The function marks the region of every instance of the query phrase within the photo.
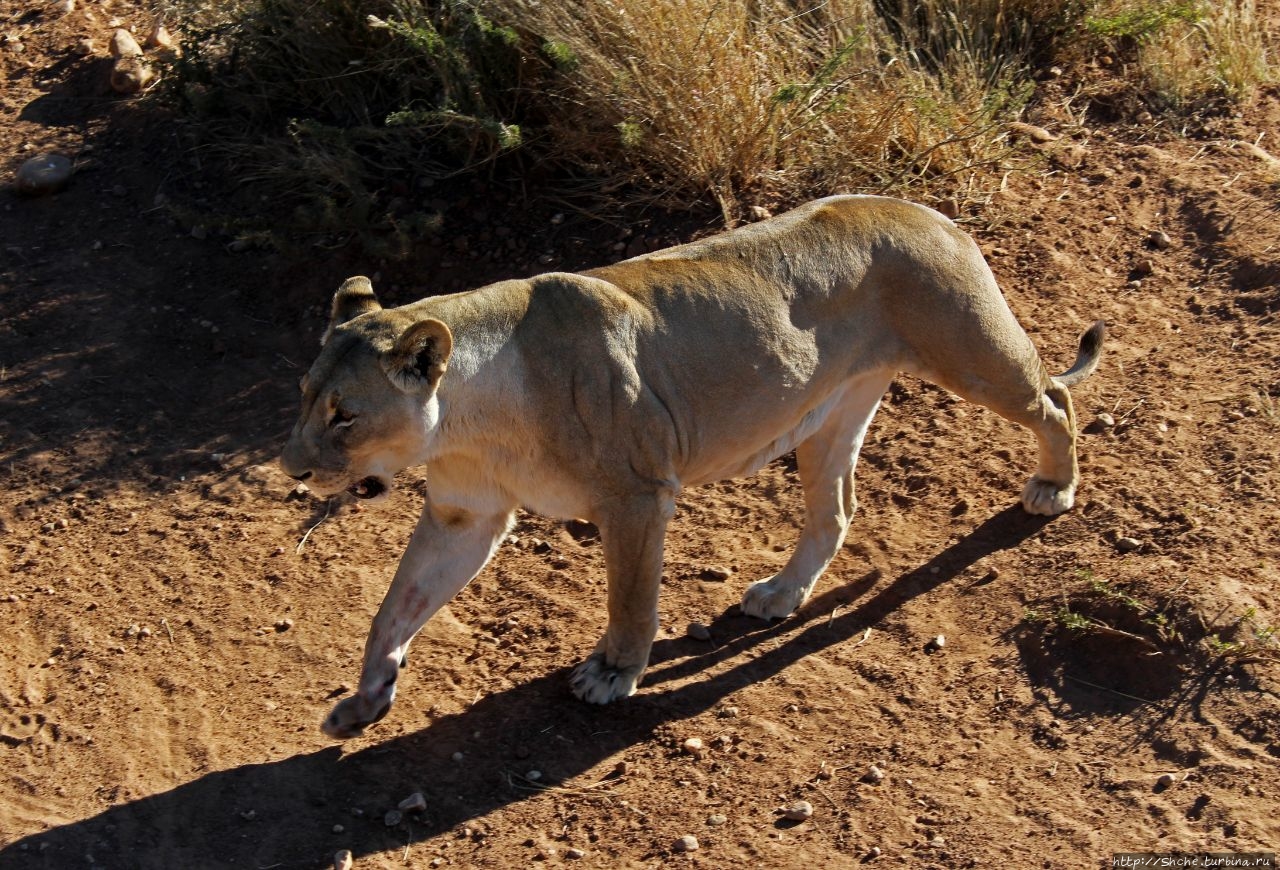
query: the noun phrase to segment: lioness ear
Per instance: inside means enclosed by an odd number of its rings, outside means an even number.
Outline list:
[[[367,312],[380,310],[381,306],[376,298],[370,280],[362,275],[347,279],[340,287],[332,300],[330,323],[321,341],[322,346],[327,343],[335,328]]]
[[[427,319],[418,322],[407,328],[396,341],[394,347],[383,357],[383,366],[389,378],[401,389],[407,392],[416,392],[422,390],[434,390],[445,371],[453,348],[453,340],[449,328],[439,320]]]

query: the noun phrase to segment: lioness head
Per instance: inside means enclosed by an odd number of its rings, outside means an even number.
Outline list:
[[[445,324],[435,319],[416,320],[398,311],[381,309],[368,278],[354,277],[343,283],[334,297],[330,323],[322,341],[322,351],[302,381],[302,410],[281,455],[281,466],[287,474],[305,483],[318,495],[325,498],[345,490],[362,499],[380,499],[388,493],[395,473],[422,460],[439,418],[437,387],[446,370],[454,340]]]

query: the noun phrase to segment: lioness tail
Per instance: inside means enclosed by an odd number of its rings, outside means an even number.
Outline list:
[[[1070,369],[1053,379],[1063,386],[1070,387],[1086,379],[1097,369],[1101,356],[1102,346],[1106,330],[1103,320],[1098,320],[1081,336],[1077,357]]]

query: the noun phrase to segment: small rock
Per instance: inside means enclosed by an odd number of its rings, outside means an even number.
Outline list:
[[[336,834],[341,834],[345,832],[345,827],[341,824],[336,824],[332,826],[332,832]]]
[[[1143,545],[1141,541],[1135,538],[1126,536],[1122,536],[1117,539],[1115,545],[1117,550],[1124,553],[1133,552],[1139,550]]]
[[[868,853],[869,857],[874,858],[878,858],[883,854],[881,848],[877,846],[870,848]]]
[[[696,758],[701,758],[704,753],[704,744],[701,738],[695,737],[690,737],[685,740],[682,745],[682,751]]]
[[[149,638],[152,634],[151,628],[146,627],[142,627],[138,632],[138,638],[143,639]]]
[[[739,708],[735,706],[726,706],[717,711],[717,718],[736,718],[739,716],[740,712]]]
[[[287,631],[294,626],[294,621],[289,618],[282,618],[275,623],[274,626],[275,630],[282,633]]]
[[[69,14],[75,10],[75,0],[55,0],[49,7],[51,12],[58,15],[64,15]]]
[[[145,47],[153,49],[171,49],[173,45],[173,37],[164,25],[162,21],[157,20],[145,40]]]
[[[729,568],[722,566],[709,566],[703,568],[700,574],[703,579],[718,581],[723,581],[727,580],[732,576],[732,572]]]
[[[427,804],[424,795],[420,792],[414,792],[398,804],[398,809],[404,812],[421,812],[426,809]]]
[[[1105,412],[1101,412],[1095,418],[1098,425],[1104,429],[1112,429],[1116,424],[1116,419],[1109,413]]]
[[[124,631],[124,636],[129,639],[135,638],[139,635],[141,628],[136,624],[132,624]]]
[[[534,769],[536,770],[531,770],[526,773],[526,779],[533,782],[540,781],[543,775],[541,771]]]
[[[754,221],[760,221],[769,219],[773,216],[770,210],[761,206],[756,205],[750,207],[748,211],[750,218]]]
[[[806,821],[812,817],[814,810],[811,802],[800,800],[787,807],[783,814],[785,819],[792,821]]]
[[[1008,125],[1010,133],[1036,143],[1041,144],[1057,140],[1059,137],[1041,127],[1021,122],[1015,122]]]
[[[394,827],[402,822],[403,814],[399,809],[394,809],[386,812],[384,816],[384,824],[388,827]]]
[[[946,639],[945,635],[939,634],[930,640],[926,645],[926,651],[931,652],[942,650],[946,645]]]
[[[676,840],[672,847],[675,852],[680,853],[688,853],[697,851],[699,848],[699,843],[696,837],[692,835],[685,835]]]
[[[550,219],[550,223],[553,225],[559,225],[563,223],[565,219],[565,215],[562,213],[555,213]]]
[[[565,853],[566,859],[577,860],[585,857],[586,853],[582,849],[576,848],[569,848]]]
[[[711,634],[709,628],[705,625],[699,622],[693,622],[688,625],[686,631],[687,636],[694,640],[703,641],[711,641]]]
[[[72,176],[74,168],[71,160],[63,155],[50,153],[34,156],[23,162],[16,174],[16,188],[19,193],[31,196],[54,193],[64,188]]]
[[[1134,262],[1131,272],[1133,276],[1140,279],[1149,276],[1154,273],[1155,267],[1154,262],[1148,258],[1140,258]]]
[[[941,835],[935,835],[928,843],[934,848],[941,848],[945,846],[946,842],[945,838]]]
[[[1175,776],[1171,773],[1163,773],[1157,780],[1157,786],[1161,788],[1169,788],[1175,783]]]
[[[1172,240],[1170,236],[1163,231],[1153,231],[1148,238],[1148,242],[1157,249],[1162,250],[1166,250],[1172,246]]]
[[[139,94],[155,81],[155,74],[153,68],[139,56],[118,56],[111,71],[110,78],[111,87],[117,92],[123,94]],[[116,33],[128,33],[119,29]],[[113,38],[113,52],[116,44]]]
[[[454,762],[462,762],[464,759],[464,754],[460,751],[455,751],[451,757]]]
[[[343,849],[335,853],[333,859],[334,870],[350,870],[353,866],[353,856],[350,850]]]
[[[83,38],[77,43],[76,52],[80,55],[86,57],[96,54],[97,50],[97,46],[93,39],[89,38]]]
[[[710,827],[720,827],[727,823],[727,816],[717,813],[709,815],[705,823]]]
[[[869,767],[864,779],[868,782],[874,784],[879,784],[885,779],[885,772],[878,766],[872,763]]]
[[[142,49],[134,37],[127,29],[117,28],[112,35],[110,45],[110,54],[117,59],[126,58],[137,58],[143,55]]]

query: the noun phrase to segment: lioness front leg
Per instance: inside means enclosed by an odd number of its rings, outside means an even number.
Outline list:
[[[598,519],[605,556],[608,587],[608,626],[594,653],[574,669],[570,682],[573,693],[579,698],[590,703],[603,704],[633,694],[645,670],[658,625],[657,605],[662,571],[664,539],[667,524],[674,512],[674,500],[668,492],[614,500]]]
[[[428,501],[387,593],[373,621],[365,649],[362,672],[356,694],[339,701],[320,726],[325,735],[341,739],[358,736],[365,727],[385,717],[395,696],[396,678],[410,642],[428,619],[479,573],[512,526],[514,511],[484,516],[458,510],[437,508]]]

